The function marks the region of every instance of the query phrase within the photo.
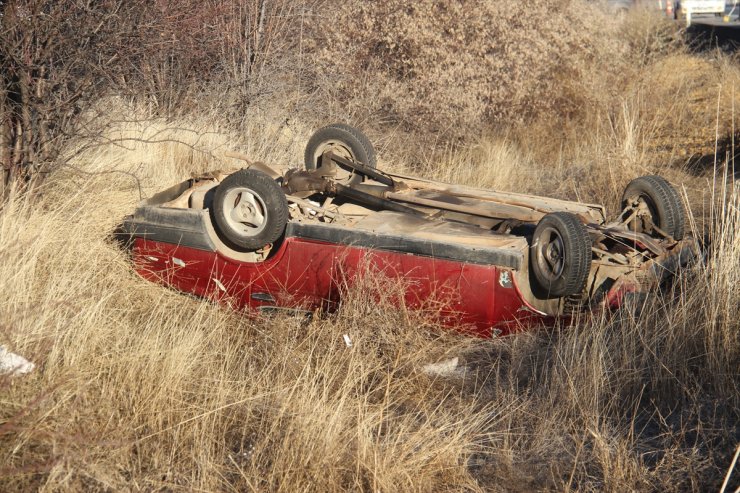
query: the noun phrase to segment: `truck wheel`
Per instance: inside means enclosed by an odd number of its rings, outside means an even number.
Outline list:
[[[574,295],[582,292],[585,287],[590,270],[592,255],[590,238],[584,225],[576,215],[566,212],[553,212],[545,215],[539,222],[534,233],[530,250],[530,267],[536,284],[534,288],[547,298],[554,298]]]
[[[653,233],[653,224],[676,240],[682,240],[685,230],[685,213],[680,197],[675,189],[662,177],[655,175],[638,177],[628,184],[622,196],[622,209],[629,206],[646,207],[649,212],[649,217],[636,217],[628,224],[629,230],[641,233]]]
[[[367,137],[357,129],[345,124],[337,123],[317,130],[310,139],[306,147],[304,157],[305,166],[308,171],[318,168],[321,155],[325,152],[330,150],[340,156],[373,168],[376,168],[376,156],[374,148]],[[355,184],[362,182],[362,177],[353,170],[339,166],[336,179],[339,184]]]
[[[216,188],[212,205],[212,213],[217,231],[230,243],[240,248],[248,250],[256,250],[279,239],[284,232],[288,219],[288,205],[285,195],[278,184],[270,176],[257,170],[243,169],[228,176]]]

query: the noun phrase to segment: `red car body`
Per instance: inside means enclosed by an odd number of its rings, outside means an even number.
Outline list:
[[[137,270],[144,278],[169,285],[182,291],[206,298],[230,302],[234,307],[261,310],[288,307],[292,309],[331,311],[340,301],[342,290],[364,272],[378,272],[391,278],[404,279],[404,302],[409,308],[422,310],[426,307],[445,324],[461,328],[483,338],[544,321],[550,317],[535,311],[521,296],[510,270],[504,267],[422,256],[401,252],[373,249],[302,238],[290,237],[285,240],[276,254],[264,262],[246,263],[232,260],[218,253],[169,243],[138,238],[134,241],[133,252],[138,261]]]
[[[525,238],[491,232],[471,225],[410,218],[399,212],[383,211],[371,213],[376,228],[310,222],[288,222],[283,239],[258,261],[244,258],[223,245],[214,231],[207,208],[189,206],[181,199],[196,189],[199,182],[188,181],[163,192],[145,202],[124,223],[125,236],[129,239],[136,270],[145,278],[197,296],[227,303],[236,308],[262,311],[285,310],[304,312],[331,311],[339,304],[344,292],[368,272],[400,281],[404,293],[402,303],[412,309],[425,310],[442,323],[482,337],[490,337],[537,325],[548,325],[564,314],[563,300],[536,300],[532,295],[528,266],[529,247]],[[610,267],[606,275],[595,260],[590,282],[594,286],[588,310],[620,306],[626,293],[650,289],[695,256],[694,240],[684,240],[677,243],[664,255],[630,268]],[[434,232],[413,233],[415,225],[433,224]],[[406,226],[386,226],[395,223]]]

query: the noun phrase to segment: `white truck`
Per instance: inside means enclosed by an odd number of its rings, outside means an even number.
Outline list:
[[[686,21],[687,26],[691,24],[693,16],[712,14],[719,16],[724,15],[726,6],[724,0],[659,0],[665,4],[665,11],[668,16],[672,16],[674,19]]]

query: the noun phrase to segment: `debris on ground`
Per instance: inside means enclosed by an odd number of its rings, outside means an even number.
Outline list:
[[[7,375],[18,376],[30,373],[35,369],[35,364],[29,361],[23,357],[7,350],[4,346],[0,346],[0,375]]]
[[[351,339],[348,334],[344,334],[343,337],[344,342],[347,347],[350,348],[351,348],[353,344]]]
[[[463,378],[465,373],[465,366],[459,366],[459,360],[458,356],[453,358],[436,363],[428,364],[423,366],[422,371],[426,374],[432,376],[446,377],[459,378]]]

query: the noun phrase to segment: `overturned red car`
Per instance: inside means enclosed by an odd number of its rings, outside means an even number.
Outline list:
[[[487,338],[529,326],[553,323],[559,317],[620,306],[628,293],[649,293],[698,256],[696,241],[685,234],[685,213],[678,193],[660,176],[639,177],[626,186],[621,211],[609,222],[603,206],[447,184],[378,170],[373,146],[359,130],[341,123],[322,128],[308,142],[302,169],[253,163],[238,171],[214,172],[182,182],[147,199],[124,221],[122,230],[129,243],[136,270],[145,278],[201,297],[227,301],[235,307],[265,311],[284,310],[304,312],[331,311],[342,301],[343,293],[368,271],[402,281],[406,306],[421,309],[432,306],[443,323]]]

